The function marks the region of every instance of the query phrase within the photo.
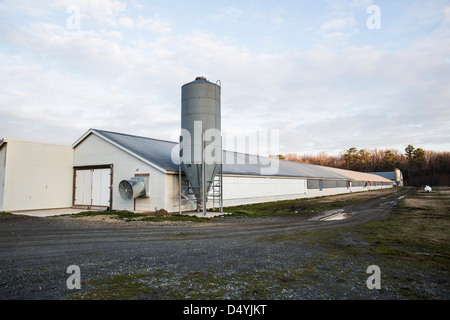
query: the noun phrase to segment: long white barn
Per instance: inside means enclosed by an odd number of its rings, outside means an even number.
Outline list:
[[[5,139],[0,141],[0,211],[12,211],[74,207],[78,206],[89,208],[93,207],[108,208],[112,210],[149,211],[164,209],[170,212],[178,212],[180,200],[179,185],[179,165],[172,160],[173,149],[177,144],[172,142],[95,129],[90,129],[71,146],[62,146],[34,143]],[[228,206],[353,192],[392,187],[392,181],[378,175],[268,158],[233,152],[224,151],[223,160],[223,206]],[[146,185],[145,194],[138,198],[127,200],[120,195],[119,188],[120,181],[137,177],[143,179]],[[181,211],[192,210],[196,208],[192,202],[183,200]],[[188,198],[193,199],[193,195],[189,193],[189,188],[183,188],[183,194]],[[182,174],[182,186],[187,186],[188,182]],[[277,170],[263,170],[272,165]],[[210,207],[215,202],[210,201]]]

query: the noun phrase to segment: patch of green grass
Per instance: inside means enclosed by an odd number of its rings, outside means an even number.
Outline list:
[[[175,215],[148,215],[133,213],[135,212],[125,211],[106,210],[104,211],[87,211],[69,215],[67,215],[73,218],[92,216],[108,216],[116,219],[123,220],[127,222],[134,221],[141,221],[160,222],[164,221],[185,222],[206,222],[211,221],[207,218],[203,218],[194,216],[174,214]]]
[[[277,216],[288,215],[294,215],[300,213],[307,213],[314,212],[336,208],[336,205],[322,204],[317,203],[313,204],[307,202],[307,199],[301,199],[297,200],[289,200],[274,202],[255,204],[224,208],[224,211],[229,212],[236,216],[242,216],[254,218],[259,217]]]
[[[330,291],[329,286],[336,281],[343,284],[344,290],[348,286],[364,286],[365,268],[359,267],[361,278],[354,274],[347,276],[346,271],[338,261],[338,257],[330,254],[325,254],[312,257],[307,261],[280,268],[258,269],[251,267],[241,271],[233,270],[218,272],[213,268],[208,268],[204,270],[194,270],[183,272],[176,272],[164,270],[159,270],[118,275],[103,279],[94,280],[82,283],[82,289],[70,297],[70,299],[98,299],[102,300],[119,299],[185,300],[199,300],[212,299],[223,300],[232,299],[241,300],[264,299],[293,299],[303,290],[314,297],[333,298],[340,298]],[[240,266],[252,265],[251,261],[244,260],[240,262]],[[351,297],[353,293],[349,292],[346,297]]]
[[[8,212],[2,211],[1,210],[0,215],[8,215],[12,213]]]
[[[117,275],[104,279],[99,279],[81,283],[81,291],[76,294],[69,297],[76,300],[80,299],[89,300],[123,300],[137,298],[144,296],[150,299],[166,298],[165,290],[161,289],[159,285],[153,286],[147,283],[153,279],[160,279],[161,275],[161,272],[156,272],[152,274],[125,274]],[[169,275],[163,274],[167,277]]]
[[[86,211],[74,214],[68,215],[71,217],[75,218],[79,217],[94,216],[104,216],[102,215],[112,216],[118,219],[126,220],[128,219],[132,219],[136,218],[137,215],[135,213],[128,211],[103,210],[105,211]]]
[[[177,274],[169,271],[157,270],[151,272],[116,275],[105,279],[98,279],[82,283],[82,289],[69,297],[70,299],[105,300],[143,299],[162,300],[182,300],[223,299],[260,299],[283,298],[279,293],[288,290],[297,290],[302,284],[305,279],[311,279],[315,281],[320,279],[315,270],[308,267],[302,268],[297,267],[269,270],[257,270],[249,272],[236,272],[220,275],[213,270],[196,270],[181,274]]]
[[[450,257],[449,231],[450,223],[450,211],[439,211],[439,202],[445,202],[446,198],[440,198],[432,200],[438,203],[438,207],[416,207],[407,205],[406,201],[408,198],[402,199],[397,208],[387,219],[380,221],[374,221],[364,225],[364,236],[367,241],[373,244],[370,248],[374,252],[399,258],[426,258],[428,262],[433,261],[448,260]],[[416,194],[410,197],[423,201],[429,201],[429,199],[421,199],[420,195]]]
[[[152,221],[156,222],[165,221],[186,222],[190,221],[191,222],[210,222],[210,218],[205,218],[194,216],[184,215],[174,214],[176,215],[166,216],[150,216],[140,219],[140,221]]]
[[[377,197],[390,191],[393,193],[402,191],[401,188],[387,190],[383,189],[367,192],[362,192],[357,194],[364,194],[364,196],[354,197],[355,193],[343,195],[335,195],[311,198],[305,198],[262,203],[229,207],[222,209],[226,212],[232,213],[233,216],[250,217],[250,218],[267,217],[302,214],[312,213],[317,212],[336,209]]]

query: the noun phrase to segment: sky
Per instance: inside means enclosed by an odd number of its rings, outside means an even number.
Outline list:
[[[281,1],[255,0],[226,1],[60,0],[0,0],[0,138],[71,145],[91,128],[174,141],[179,139],[181,120],[181,86],[201,76],[221,85],[222,130],[228,141],[239,141],[256,133],[278,138],[267,153],[316,154],[320,152],[336,155],[352,147],[360,149],[395,149],[401,152],[409,145],[435,151],[450,151],[450,2],[446,0],[385,0]],[[238,144],[227,143],[225,149],[263,154],[262,149],[241,150]]]

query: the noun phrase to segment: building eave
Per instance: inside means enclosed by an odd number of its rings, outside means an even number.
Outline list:
[[[168,172],[168,171],[152,162],[134,153],[126,148],[104,136],[100,133],[94,129],[91,128],[83,135],[76,141],[72,144],[72,148],[75,148],[90,135],[93,134],[111,144],[123,151],[129,154],[143,162],[149,165],[165,174]]]
[[[4,138],[0,140],[0,149],[4,146],[2,145],[6,145],[7,144],[7,140],[8,139]]]

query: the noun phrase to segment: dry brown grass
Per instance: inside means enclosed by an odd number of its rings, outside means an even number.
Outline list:
[[[170,216],[174,214],[170,213],[164,209],[159,209],[155,211],[140,211],[135,213],[147,216],[164,217]]]

